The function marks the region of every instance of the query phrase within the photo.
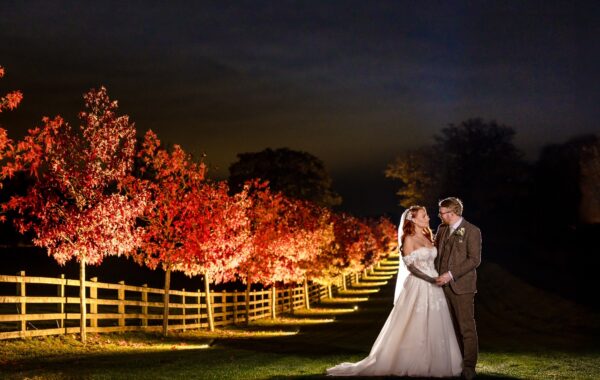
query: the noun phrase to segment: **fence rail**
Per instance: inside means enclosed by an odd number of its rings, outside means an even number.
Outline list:
[[[16,275],[0,275],[1,292],[5,292],[13,286],[13,294],[0,295],[0,340],[5,339],[76,333],[80,331],[79,289],[80,281],[76,279],[41,277],[27,277],[24,271]],[[162,330],[164,289],[127,285],[122,281],[116,284],[98,282],[96,277],[86,282],[87,332],[118,332],[142,330]],[[324,285],[312,284],[291,288],[250,291],[248,317],[250,321],[296,310],[318,302],[330,295],[330,289]],[[205,291],[169,290],[169,331],[208,328],[208,314]],[[215,326],[235,324],[246,320],[246,293],[242,291],[210,291],[211,305]],[[339,291],[368,278],[370,273],[366,272],[352,273],[339,277],[332,285],[335,291]],[[395,261],[377,264],[377,269],[381,271],[394,271]]]

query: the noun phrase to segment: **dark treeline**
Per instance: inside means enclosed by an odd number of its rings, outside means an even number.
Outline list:
[[[592,243],[600,233],[600,139],[593,135],[576,137],[564,143],[545,146],[536,162],[528,162],[521,151],[514,145],[515,130],[507,126],[478,119],[470,119],[457,125],[451,124],[434,137],[432,144],[402,154],[386,168],[386,176],[400,181],[398,194],[401,206],[407,207],[412,204],[423,204],[429,208],[433,226],[438,222],[436,200],[448,196],[457,196],[465,202],[465,217],[481,227],[484,235],[484,259],[500,263],[534,284],[569,297],[591,306],[596,306],[594,301],[588,297],[598,263],[598,245]]]

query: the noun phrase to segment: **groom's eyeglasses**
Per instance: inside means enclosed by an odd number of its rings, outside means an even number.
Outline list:
[[[446,214],[451,213],[452,213],[452,211],[448,211],[446,212],[442,212],[438,213],[438,216],[441,217]]]

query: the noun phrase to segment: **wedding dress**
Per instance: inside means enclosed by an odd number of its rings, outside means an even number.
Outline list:
[[[389,375],[423,377],[443,377],[460,376],[462,369],[462,359],[446,299],[441,287],[410,274],[397,286],[402,288],[391,312],[372,348],[368,357],[356,363],[343,363],[328,369],[327,374],[331,376],[382,376]],[[401,258],[407,266],[413,266],[428,276],[438,277],[433,263],[437,253],[436,247],[422,247]]]

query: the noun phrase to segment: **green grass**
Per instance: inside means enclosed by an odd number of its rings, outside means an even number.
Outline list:
[[[391,308],[394,281],[390,281],[379,293],[368,294],[368,301],[360,302],[358,310],[352,311],[357,301],[349,288],[348,297],[336,297],[335,302],[327,302],[307,310],[299,310],[293,315],[283,315],[275,320],[258,320],[247,326],[231,326],[213,332],[195,331],[173,334],[166,339],[156,334],[136,333],[90,335],[86,346],[76,340],[76,336],[66,336],[0,341],[0,379],[57,379],[78,378],[101,379],[262,379],[323,378],[326,368],[343,361],[357,361],[366,356]],[[600,379],[599,319],[597,315],[574,304],[529,286],[492,264],[482,266],[479,275],[480,291],[476,299],[478,327],[481,350],[477,371],[481,379],[516,378],[539,379],[567,378]]]

